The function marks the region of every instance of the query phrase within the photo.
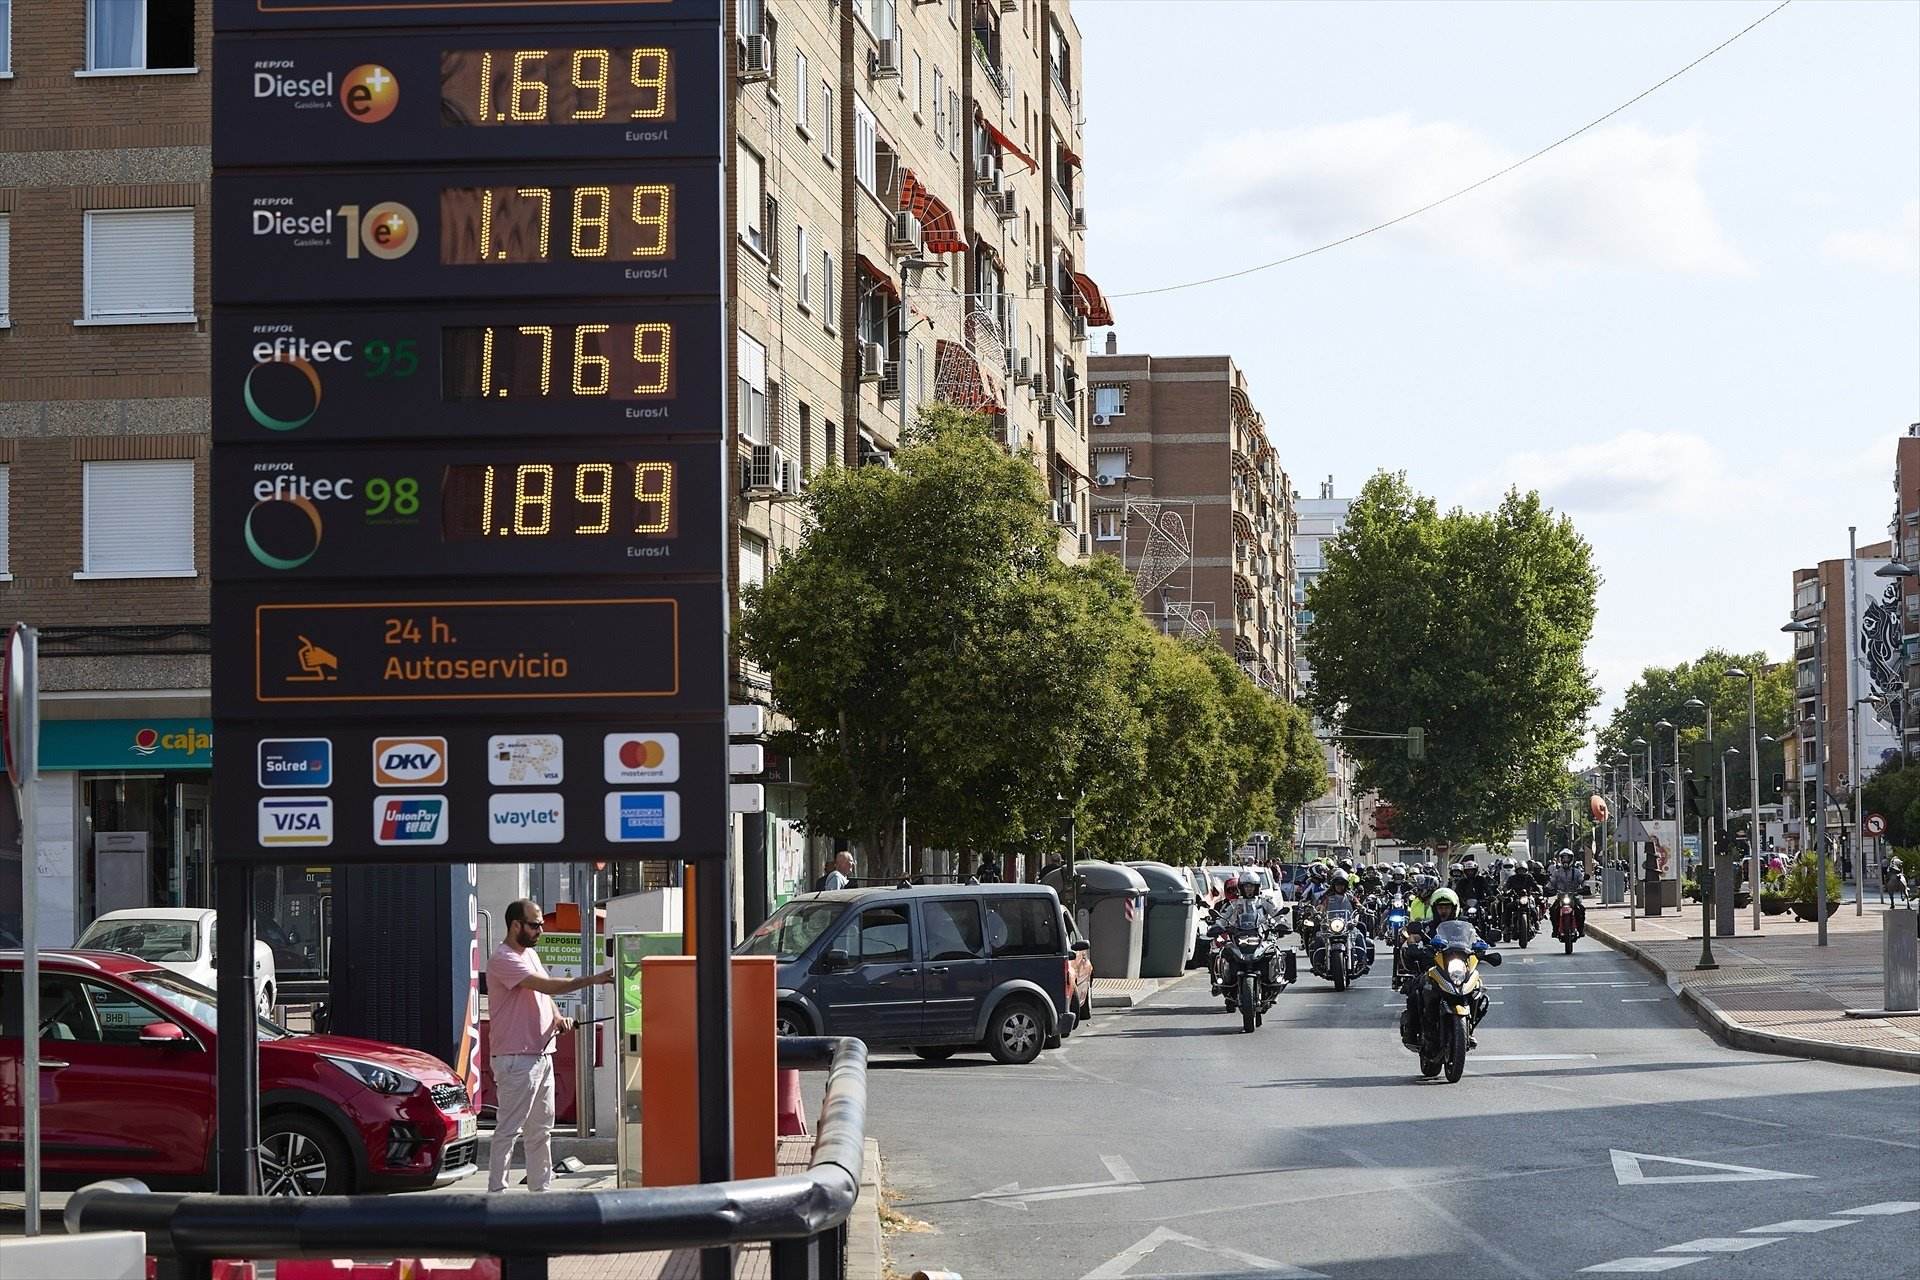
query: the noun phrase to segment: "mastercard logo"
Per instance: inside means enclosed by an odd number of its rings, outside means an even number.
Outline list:
[[[350,119],[363,124],[379,123],[389,117],[397,106],[399,93],[397,79],[390,70],[377,64],[364,64],[351,69],[344,78],[341,93],[341,103]]]
[[[658,741],[650,739],[628,741],[621,744],[618,750],[618,756],[622,765],[630,769],[647,768],[657,768],[666,759],[666,750]]]
[[[604,741],[604,777],[609,783],[668,782],[677,780],[679,773],[679,737],[672,733],[646,734],[607,734]]]

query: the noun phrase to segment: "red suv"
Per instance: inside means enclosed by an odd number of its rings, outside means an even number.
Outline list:
[[[49,1186],[76,1185],[107,1176],[135,1176],[155,1186],[210,1186],[215,1166],[216,1022],[214,993],[168,970],[121,953],[73,950],[40,954],[41,1163]],[[442,1185],[473,1171],[477,1145],[475,1114],[464,1085],[445,1064],[428,1054],[388,1044],[331,1035],[297,1035],[262,1018],[259,1022],[262,1192],[284,1196],[406,1190]],[[0,953],[0,1184],[18,1186],[23,1174],[21,955]]]

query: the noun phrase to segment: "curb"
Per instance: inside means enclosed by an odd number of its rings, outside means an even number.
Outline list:
[[[1132,1007],[1156,996],[1190,976],[1195,971],[1190,970],[1178,977],[1150,980],[1162,984],[1152,990],[1136,992],[1122,992],[1103,994],[1095,993],[1089,998],[1094,1009],[1123,1009]]]
[[[862,1171],[855,1208],[848,1220],[845,1262],[845,1280],[883,1280],[886,1270],[880,1214],[881,1210],[882,1163],[877,1139],[865,1138]]]
[[[1753,1052],[1812,1059],[1920,1074],[1920,1052],[1838,1043],[1755,1029],[1737,1021],[1708,997],[1687,986],[1638,945],[1621,938],[1589,919],[1586,934],[1641,964],[1659,978],[1714,1039],[1730,1047]]]

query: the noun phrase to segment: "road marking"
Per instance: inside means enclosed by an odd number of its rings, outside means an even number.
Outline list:
[[[1876,1216],[1893,1215],[1920,1211],[1920,1201],[1893,1201],[1878,1203],[1857,1208],[1838,1211],[1841,1215]]]
[[[1714,1237],[1698,1239],[1683,1244],[1664,1247],[1660,1253],[1735,1253],[1779,1242],[1784,1237],[1753,1237]]]
[[[1544,1004],[1569,1004],[1584,1003],[1584,999],[1557,999],[1555,1000],[1547,1000],[1541,1002]]]
[[[1745,1229],[1744,1234],[1811,1234],[1849,1225],[1855,1225],[1861,1220],[1852,1218],[1832,1218],[1828,1219],[1804,1219],[1779,1222],[1760,1227]]]
[[[1152,1274],[1133,1275],[1131,1268],[1164,1245],[1177,1244],[1210,1255],[1230,1259],[1251,1269],[1250,1273],[1290,1280],[1327,1280],[1322,1274],[1161,1227],[1088,1273],[1082,1280],[1157,1280]],[[1182,1273],[1161,1273],[1162,1277]]]
[[[1100,1159],[1107,1168],[1111,1178],[1106,1181],[1043,1187],[1022,1191],[1018,1180],[969,1197],[1023,1212],[1028,1211],[1030,1203],[1141,1191],[1143,1186],[1125,1161],[1117,1156],[1102,1155]]]
[[[1620,1002],[1625,1003],[1660,1002],[1664,1002],[1667,997],[1639,997],[1637,998],[1621,998]]]
[[[1663,1257],[1643,1257],[1623,1258],[1583,1268],[1582,1272],[1646,1273],[1664,1271],[1706,1260],[1704,1256],[1688,1257],[1673,1256]]]
[[[1786,1124],[1728,1113],[1710,1112],[1703,1112],[1704,1115],[1764,1126],[1783,1129],[1791,1127]]]
[[[1610,1155],[1617,1182],[1620,1186],[1661,1184],[1762,1181],[1769,1180],[1804,1179],[1814,1176],[1723,1163],[1653,1155],[1610,1149]],[[1707,1173],[1649,1175],[1641,1169],[1642,1162],[1679,1165],[1695,1169],[1718,1171]],[[1752,1233],[1763,1233],[1777,1229],[1773,1227],[1752,1228]]]
[[[1594,1053],[1567,1053],[1565,1054],[1518,1054],[1498,1055],[1476,1054],[1473,1061],[1482,1062],[1564,1061],[1573,1060],[1592,1060],[1598,1057]]]

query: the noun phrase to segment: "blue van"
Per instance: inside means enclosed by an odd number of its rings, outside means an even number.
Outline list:
[[[843,1035],[862,1039],[872,1046],[907,1046],[923,1059],[942,1060],[962,1050],[983,1049],[1001,1063],[1026,1064],[1071,1032],[1081,1011],[1073,1007],[1072,964],[1087,942],[1067,936],[1061,904],[1052,888],[1034,884],[980,884],[846,889],[801,895],[785,903],[736,949],[739,955],[773,955],[778,961],[778,1031],[784,1035]]]

